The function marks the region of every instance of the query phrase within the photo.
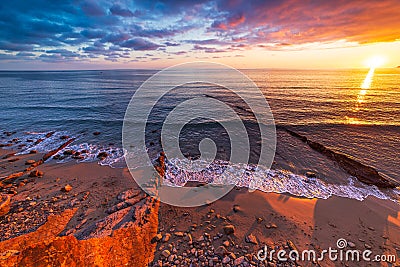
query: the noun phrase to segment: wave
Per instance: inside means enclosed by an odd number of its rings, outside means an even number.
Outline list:
[[[252,190],[259,190],[264,192],[285,193],[300,197],[326,199],[332,196],[336,196],[359,200],[363,200],[369,196],[373,196],[377,198],[391,200],[399,204],[397,197],[400,192],[398,189],[381,189],[374,185],[368,185],[358,181],[355,177],[351,176],[348,178],[347,183],[339,184],[331,184],[317,178],[310,178],[306,176],[295,174],[286,170],[272,169],[246,164],[234,164],[224,161],[213,162],[206,170],[200,171],[195,171],[199,168],[195,165],[202,166],[205,162],[196,161],[193,163],[187,160],[172,159],[166,162],[166,173],[164,179],[164,183],[175,186],[184,186],[188,182],[203,182],[218,185],[233,185],[248,188]],[[185,168],[177,168],[176,166],[185,166]]]

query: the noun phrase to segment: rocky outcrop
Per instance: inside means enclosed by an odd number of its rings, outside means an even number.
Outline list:
[[[350,156],[333,150],[317,142],[311,141],[306,137],[286,128],[285,129],[288,133],[293,136],[308,144],[310,148],[311,148],[317,151],[338,163],[341,168],[351,175],[355,177],[360,181],[367,184],[371,185],[375,185],[382,188],[394,188],[400,186],[398,182],[388,177],[385,177],[372,167],[361,163]]]
[[[0,266],[127,266],[147,266],[153,259],[155,245],[151,241],[157,232],[158,218],[158,202],[150,197],[137,198],[138,194],[125,193],[124,196],[136,196],[129,198],[121,198],[125,201],[131,200],[131,206],[119,209],[102,219],[89,225],[80,231],[72,231],[66,236],[59,236],[64,230],[68,223],[74,215],[76,209],[65,210],[61,215],[49,216],[47,222],[36,231],[15,238],[0,242]],[[133,199],[138,200],[133,205]]]

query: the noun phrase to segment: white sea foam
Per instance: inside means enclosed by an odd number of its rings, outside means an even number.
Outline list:
[[[184,160],[173,159],[166,164],[166,174],[164,180],[167,184],[171,184],[177,186],[184,186],[187,182],[192,181],[205,182],[213,184],[229,184],[265,192],[288,193],[292,195],[301,197],[326,199],[332,196],[346,197],[352,199],[363,200],[369,196],[373,196],[380,199],[387,199],[399,203],[397,197],[400,191],[396,189],[380,189],[373,185],[367,185],[360,182],[354,177],[349,177],[347,183],[337,184],[328,183],[318,178],[310,178],[303,175],[295,174],[285,170],[269,169],[258,166],[249,166],[245,164],[232,164],[222,161],[217,161],[213,163],[204,171],[198,171],[196,165],[196,161],[192,162]],[[180,166],[185,166],[185,169],[179,169],[174,166],[178,161]]]

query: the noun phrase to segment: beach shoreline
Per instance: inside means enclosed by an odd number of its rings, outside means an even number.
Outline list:
[[[224,261],[232,266],[239,261],[261,264],[255,261],[257,252],[265,245],[272,248],[288,249],[288,239],[299,249],[314,249],[318,251],[336,246],[336,241],[340,238],[346,239],[358,249],[371,248],[375,254],[398,255],[400,247],[400,217],[398,204],[391,201],[369,197],[363,201],[333,196],[327,199],[310,199],[291,196],[287,194],[266,193],[257,190],[251,193],[247,188],[235,188],[224,197],[211,204],[195,208],[175,207],[155,201],[141,192],[126,168],[112,168],[94,163],[62,163],[46,162],[36,168],[44,173],[42,177],[29,177],[28,173],[15,180],[6,190],[2,188],[3,193],[11,193],[11,208],[8,214],[1,218],[1,228],[3,248],[1,261],[11,261],[29,260],[28,248],[38,246],[39,242],[28,241],[13,254],[8,253],[4,245],[17,239],[35,233],[52,217],[74,210],[70,218],[53,238],[75,238],[78,245],[81,240],[90,244],[91,240],[100,240],[114,236],[119,231],[131,231],[134,227],[135,215],[142,219],[144,213],[131,213],[138,207],[151,207],[157,203],[157,208],[151,208],[151,214],[157,218],[143,224],[148,226],[147,237],[140,240],[147,240],[145,258],[150,266],[164,266],[168,264],[186,264],[207,262],[217,266]],[[42,158],[38,153],[25,155],[11,156],[1,160],[2,175],[25,168],[28,160]],[[120,198],[130,190],[138,192],[133,198]],[[234,233],[226,234],[223,228],[227,225],[233,225]],[[329,260],[322,262],[320,266],[337,266]],[[137,256],[124,258],[127,262],[144,258]],[[1,149],[1,158],[12,151]],[[348,266],[365,266],[355,264],[349,261]],[[22,229],[12,228],[11,225],[19,225]],[[66,184],[71,186],[70,191],[65,190]],[[103,227],[106,220],[111,227]],[[57,259],[55,254],[49,257]],[[167,242],[165,236],[170,236]],[[95,257],[104,257],[100,254]]]

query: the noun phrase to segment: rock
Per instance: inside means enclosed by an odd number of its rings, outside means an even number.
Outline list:
[[[152,238],[151,242],[154,243],[155,243],[161,240],[162,239],[162,235],[163,234],[159,233],[157,235]]]
[[[99,154],[98,152],[97,158],[101,159],[105,159],[108,155],[107,152],[100,152]]]
[[[245,261],[245,257],[243,256],[240,257],[234,260],[234,265],[236,265],[236,266],[244,263]]]
[[[306,139],[308,138],[288,129],[285,129],[288,133],[306,143],[308,146],[326,156],[334,161],[343,169],[349,174],[355,177],[360,181],[369,185],[375,185],[382,188],[394,188],[400,186],[400,183],[391,178],[386,176],[382,176],[376,169],[370,166],[366,165],[347,155],[343,153],[335,151],[317,142]]]
[[[37,152],[37,150],[30,150],[29,153],[32,154],[36,154]]]
[[[164,235],[162,242],[163,241],[164,242],[168,242],[170,240],[171,234],[167,233]]]
[[[0,217],[5,215],[9,212],[10,208],[10,205],[11,197],[8,195],[1,194],[0,197]]]
[[[375,231],[375,228],[371,226],[367,228],[370,229],[368,230]]]
[[[66,192],[68,192],[72,190],[72,186],[68,184],[64,186],[61,190],[61,191]]]
[[[311,171],[307,171],[305,174],[306,177],[311,178],[316,178],[317,177],[316,173]]]
[[[70,137],[66,135],[62,135],[60,138],[61,140],[65,140],[69,138]]]
[[[349,241],[348,244],[347,242],[348,247],[353,248],[357,247],[356,246],[354,243]]]
[[[225,256],[222,261],[223,264],[226,264],[230,262],[231,260],[229,256]]]
[[[242,211],[241,210],[241,209],[239,205],[234,205],[233,207],[233,211],[236,212]]]
[[[94,134],[96,136],[102,134],[100,133],[102,132],[97,131],[93,132],[93,136]]]
[[[263,220],[263,218],[259,217],[256,219],[257,223],[261,223]]]
[[[163,257],[168,258],[171,254],[169,250],[163,250],[161,254]]]
[[[258,243],[256,237],[252,234],[251,234],[247,236],[246,235],[245,240],[248,244],[249,243],[257,245]]]
[[[365,248],[367,249],[371,249],[373,247],[367,244],[364,244]]]
[[[44,173],[41,171],[36,170],[32,171],[29,175],[29,177],[43,177]]]
[[[230,225],[225,225],[223,228],[224,232],[226,235],[233,234],[234,234],[235,230],[235,227],[233,225],[229,224]]]
[[[35,160],[27,160],[25,163],[25,165],[30,165],[35,163]]]
[[[184,233],[182,232],[175,232],[174,235],[178,237],[183,237],[184,235]]]
[[[76,152],[73,150],[66,150],[62,153],[65,155],[69,155],[67,156],[72,155]]]
[[[229,247],[230,244],[229,241],[224,241],[223,244],[225,247]]]

